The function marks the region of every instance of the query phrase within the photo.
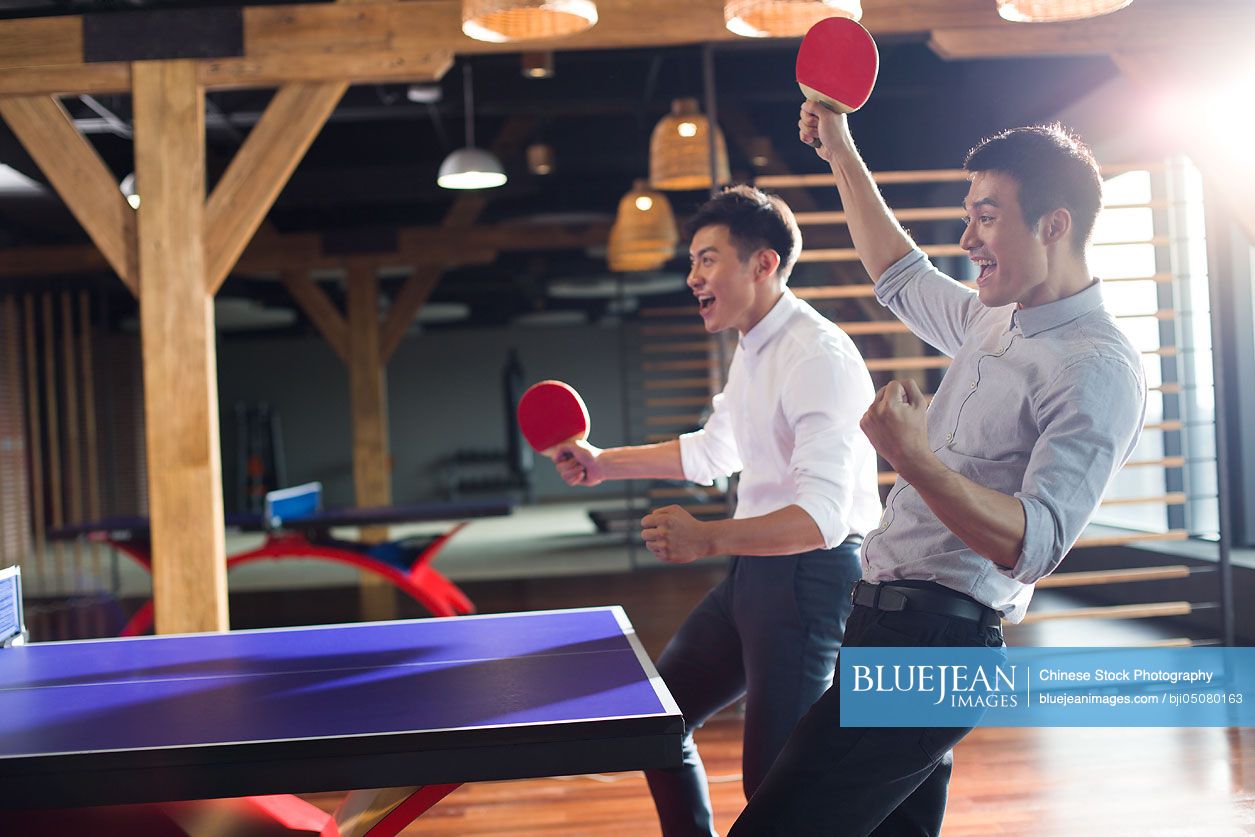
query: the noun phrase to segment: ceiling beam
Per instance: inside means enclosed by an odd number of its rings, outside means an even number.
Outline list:
[[[1147,50],[1170,52],[1190,48],[1220,49],[1240,47],[1248,50],[1251,31],[1255,31],[1255,4],[1222,0],[1186,3],[1139,0],[1120,11],[1091,19],[1062,23],[1011,23],[997,19],[987,26],[931,27],[930,47],[941,57],[954,60],[969,59],[1100,54]]]
[[[292,81],[341,80],[355,82],[439,78],[453,55],[518,52],[518,43],[492,44],[469,39],[460,30],[460,0],[411,0],[407,2],[327,3],[243,7],[240,11],[244,54],[197,59],[198,77],[205,88],[271,86]],[[1099,18],[1068,24],[1012,24],[998,18],[992,0],[918,0],[869,4],[861,22],[877,37],[933,32],[934,49],[946,57],[989,57],[1001,55],[1100,53],[1166,47],[1185,37],[1205,43],[1249,31],[1249,4],[1224,0],[1140,0],[1124,10]],[[83,17],[0,20],[0,94],[103,92],[125,89],[126,64],[89,62],[84,58]],[[716,42],[748,43],[724,27],[721,0],[599,0],[599,23],[583,33],[563,38],[528,42],[527,49],[579,50],[654,47]]]
[[[93,241],[108,264],[134,294],[138,292],[135,214],[120,191],[117,183],[95,149],[75,127],[64,107],[52,96],[0,97],[0,113]]]
[[[243,252],[284,186],[348,86],[346,82],[324,82],[315,84],[288,84],[278,90],[262,118],[250,133],[213,191],[206,208],[206,229],[205,240],[208,288],[211,295],[217,292]]]
[[[440,227],[402,228],[399,233],[401,245],[396,252],[361,255],[380,268],[412,266],[416,264],[466,265],[491,261],[498,252],[515,252],[571,250],[602,246],[608,241],[609,222],[582,223],[506,223],[447,231]],[[109,269],[109,265],[96,247],[88,245],[40,246],[0,249],[0,278],[29,278],[80,275]],[[324,254],[318,234],[302,233],[257,237],[247,247],[235,269],[236,273],[275,273],[291,267],[326,270],[343,267],[344,257]]]
[[[315,326],[326,341],[346,365],[350,365],[349,327],[347,321],[321,287],[310,278],[308,269],[293,268],[280,271],[280,280],[306,316]]]

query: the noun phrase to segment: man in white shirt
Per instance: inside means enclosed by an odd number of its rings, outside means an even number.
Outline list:
[[[595,485],[607,479],[684,479],[704,484],[739,471],[738,503],[733,519],[699,522],[678,505],[657,509],[642,519],[642,536],[649,549],[663,561],[681,564],[712,555],[732,555],[730,573],[691,613],[658,660],[658,669],[687,720],[682,769],[646,772],[665,835],[714,835],[706,777],[691,734],[713,714],[744,695],[746,699],[742,787],[750,798],[799,719],[830,684],[850,604],[850,588],[860,578],[859,543],[881,517],[874,451],[858,426],[875,393],[862,356],[845,333],[788,290],[785,284],[801,249],[801,235],[792,212],[782,200],[747,186],[736,186],[707,202],[688,225],[692,266],[688,280],[708,333],[735,327],[740,337],[724,391],[713,399],[713,412],[703,429],[660,444],[602,449],[580,441],[555,451],[559,473],[571,485]]]

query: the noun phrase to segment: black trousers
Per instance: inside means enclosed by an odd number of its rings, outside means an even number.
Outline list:
[[[658,670],[685,717],[682,768],[645,771],[665,837],[713,837],[715,833],[704,767],[692,735],[710,716],[742,695],[746,696],[743,757],[743,787],[749,799],[801,717],[831,684],[836,657],[851,604],[849,590],[861,574],[858,546],[848,542],[833,549],[786,556],[732,558],[730,574],[703,599],[685,621],[659,658]]]
[[[941,828],[953,758],[951,750],[971,729],[958,728],[845,728],[840,725],[840,687],[839,678],[800,721],[781,753],[730,832],[729,837],[757,837],[764,835],[862,837],[866,835],[937,835]],[[886,612],[856,605],[847,622],[843,647],[910,647],[914,646],[1001,647],[1003,643],[1000,627],[982,627],[975,621],[915,611]]]

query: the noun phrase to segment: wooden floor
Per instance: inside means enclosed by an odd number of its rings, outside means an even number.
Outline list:
[[[1072,837],[1079,835],[1255,835],[1255,729],[982,729],[975,730],[959,747],[944,831],[946,837],[997,835]],[[409,835],[608,835],[630,837],[659,833],[644,778],[636,774],[473,784],[458,789],[404,832]],[[722,574],[718,569],[697,568],[678,571],[640,572],[631,575],[483,583],[466,587],[483,612],[622,603],[649,651],[655,657],[689,609]],[[740,783],[740,721],[733,708],[698,732],[699,745],[711,779],[718,830],[725,832],[745,803]],[[307,797],[325,809],[335,808],[339,795],[326,794]]]

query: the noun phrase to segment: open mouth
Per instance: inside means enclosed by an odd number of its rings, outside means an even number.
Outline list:
[[[982,287],[989,281],[998,264],[992,259],[975,258],[971,260],[979,269],[977,280],[978,287]]]
[[[716,298],[712,295],[703,295],[698,297],[699,311],[704,315],[708,313],[712,308]]]

